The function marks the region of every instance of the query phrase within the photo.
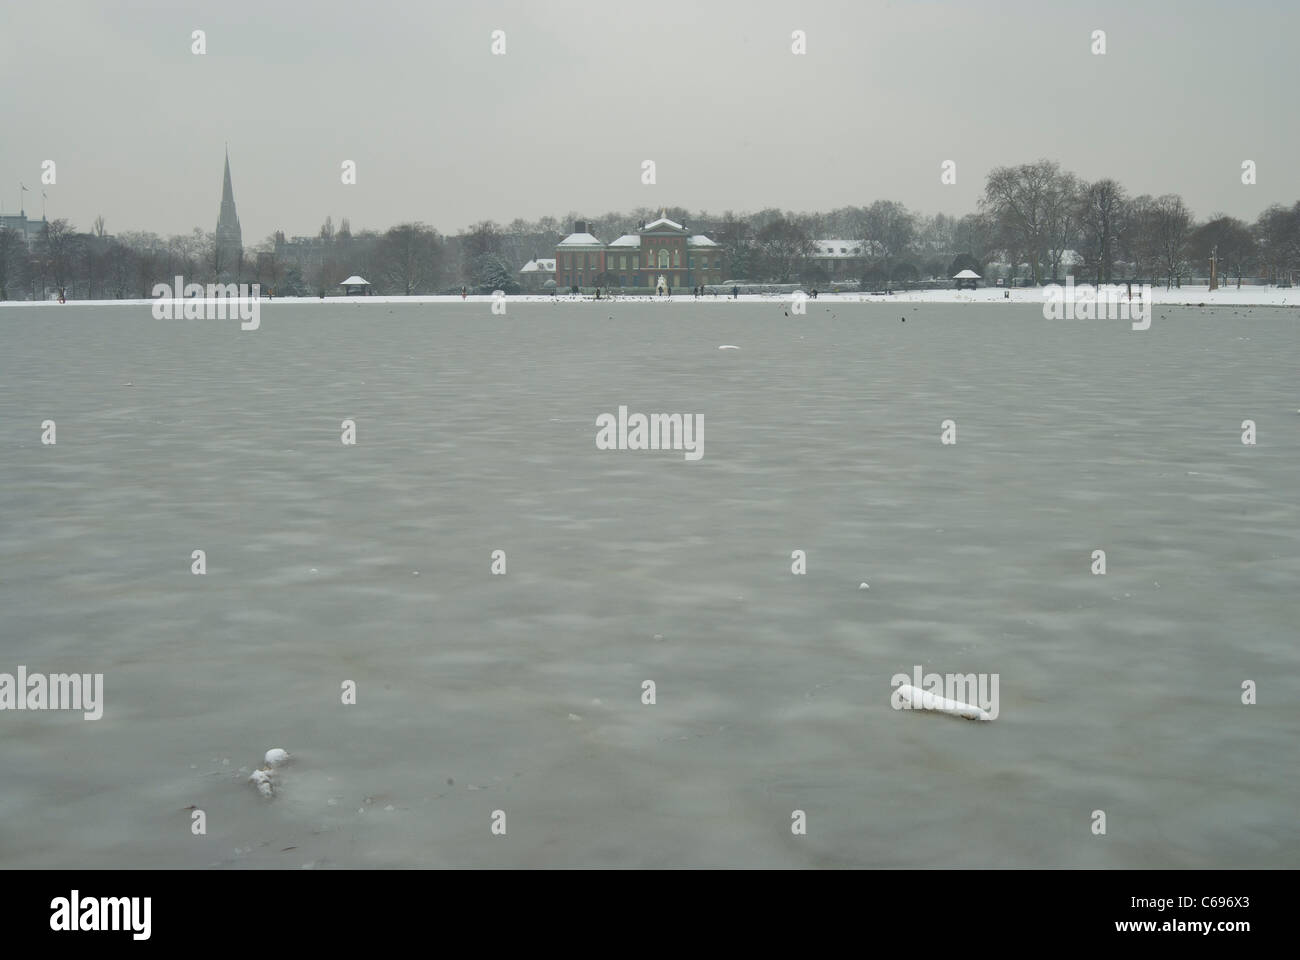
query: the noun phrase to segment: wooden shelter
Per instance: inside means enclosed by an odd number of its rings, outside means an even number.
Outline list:
[[[345,296],[364,295],[369,295],[370,283],[358,275],[352,275],[339,284],[343,287]]]

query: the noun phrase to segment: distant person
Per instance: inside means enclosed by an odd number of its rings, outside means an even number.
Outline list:
[[[733,299],[738,299],[738,292],[739,294],[738,286],[733,286],[732,295]]]
[[[467,287],[463,285],[462,288],[462,298],[463,300],[467,299]]]

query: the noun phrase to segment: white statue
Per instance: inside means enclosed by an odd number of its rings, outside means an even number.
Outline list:
[[[656,295],[666,295],[667,291],[667,283],[664,275],[659,275],[656,286]]]

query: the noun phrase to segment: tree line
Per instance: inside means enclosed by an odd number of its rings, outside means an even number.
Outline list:
[[[850,279],[869,286],[946,278],[967,267],[985,277],[1039,284],[1072,276],[1091,282],[1159,282],[1169,286],[1191,276],[1206,277],[1212,255],[1224,280],[1247,278],[1289,284],[1300,269],[1300,203],[1269,206],[1252,224],[1220,212],[1198,221],[1177,194],[1132,196],[1113,178],[1087,182],[1050,160],[997,168],[988,173],[978,212],[959,217],[921,214],[891,200],[804,215],[772,209],[714,214],[672,206],[661,212],[721,245],[727,277],[738,281],[823,283]],[[660,208],[640,208],[593,218],[574,213],[505,225],[483,220],[448,236],[419,221],[354,233],[345,218],[337,228],[328,216],[314,237],[288,239],[280,231],[246,250],[235,270],[240,282],[255,283],[280,295],[329,295],[351,274],[361,274],[382,294],[519,291],[518,270],[527,260],[554,257],[556,245],[578,219],[591,220],[607,241],[659,216]],[[18,233],[0,228],[0,299],[42,299],[59,293],[79,299],[148,298],[154,285],[181,277],[205,284],[228,272],[211,231],[163,237],[141,231],[109,236],[102,216],[83,234],[64,218],[47,222],[31,248]],[[850,275],[832,272],[814,242],[830,238],[845,241],[860,250]]]

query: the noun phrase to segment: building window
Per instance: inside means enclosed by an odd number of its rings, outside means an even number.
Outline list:
[[[669,258],[667,250],[661,248],[658,252],[658,264],[660,268],[667,268],[669,265]]]
[[[570,269],[571,263],[570,254],[566,253],[563,257],[563,266],[566,271]]]
[[[673,250],[673,267],[681,267],[681,261],[680,250]]]
[[[633,255],[632,260],[632,269],[639,269],[639,255]]]

